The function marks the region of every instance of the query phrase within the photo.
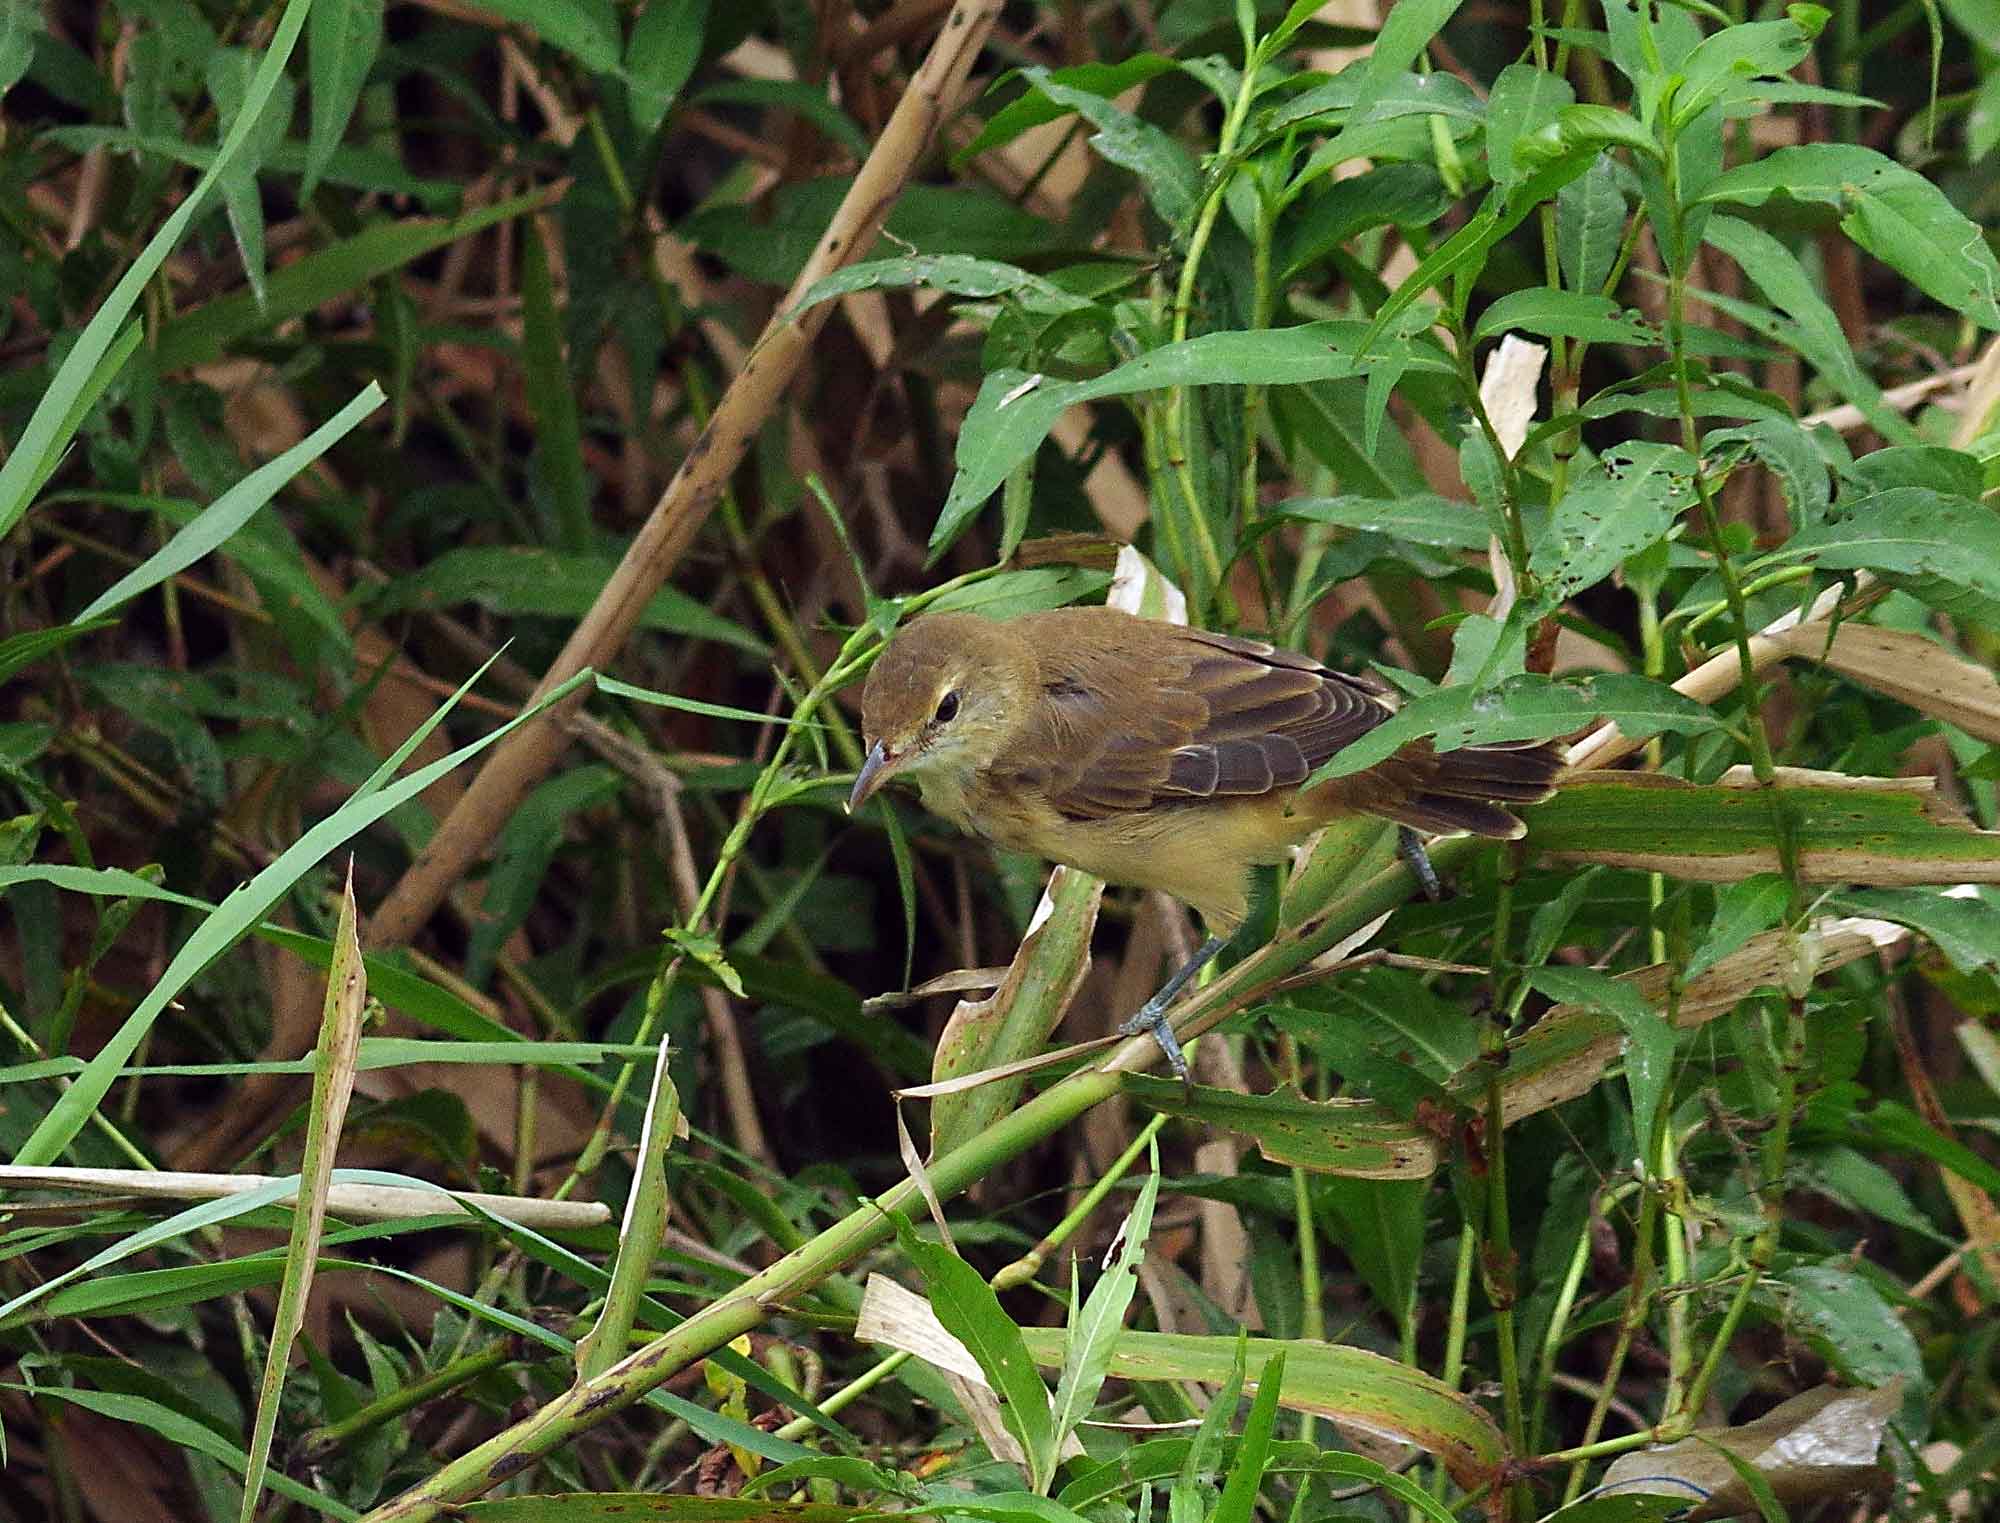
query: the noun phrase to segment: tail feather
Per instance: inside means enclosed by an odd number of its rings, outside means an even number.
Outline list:
[[[1519,838],[1526,828],[1504,805],[1537,803],[1551,796],[1564,763],[1562,750],[1556,744],[1542,743],[1475,746],[1438,754],[1420,792],[1388,813],[1400,823],[1433,833],[1465,832],[1502,839]]]

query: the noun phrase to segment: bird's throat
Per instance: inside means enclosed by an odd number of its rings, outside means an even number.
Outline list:
[[[942,758],[913,771],[923,803],[929,811],[964,831],[977,835],[985,835],[977,827],[970,799],[976,785],[976,768],[968,762],[955,758]]]

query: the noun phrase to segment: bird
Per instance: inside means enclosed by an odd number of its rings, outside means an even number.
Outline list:
[[[1118,1031],[1153,1035],[1184,1084],[1189,1071],[1165,1013],[1174,996],[1237,935],[1250,910],[1253,873],[1339,816],[1358,813],[1394,821],[1419,880],[1434,888],[1418,832],[1518,839],[1526,828],[1510,807],[1542,801],[1554,792],[1562,755],[1551,743],[1468,746],[1439,754],[1423,739],[1366,768],[1302,789],[1312,771],[1395,714],[1394,691],[1378,679],[1347,674],[1280,646],[1093,605],[994,619],[968,612],[925,613],[899,628],[874,661],[862,693],[863,758],[846,805],[852,814],[893,778],[915,782],[925,807],[965,833],[1124,885],[1163,890],[1198,912],[1208,934],[1202,945]]]

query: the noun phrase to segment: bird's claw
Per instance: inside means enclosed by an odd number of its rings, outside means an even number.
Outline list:
[[[1156,995],[1117,1028],[1119,1036],[1150,1035],[1161,1049],[1170,1068],[1186,1089],[1192,1089],[1191,1073],[1185,1054],[1166,1014],[1167,1005],[1174,991],[1162,991],[1166,998]]]

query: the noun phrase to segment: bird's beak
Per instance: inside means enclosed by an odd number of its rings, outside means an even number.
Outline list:
[[[893,772],[899,757],[888,749],[885,742],[878,740],[871,749],[858,773],[846,805],[847,811],[851,814],[864,805]]]

